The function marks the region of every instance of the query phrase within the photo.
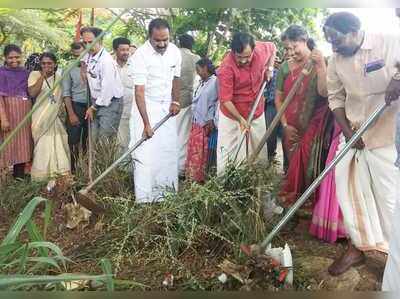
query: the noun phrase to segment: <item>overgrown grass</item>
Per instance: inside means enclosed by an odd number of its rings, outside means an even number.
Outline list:
[[[226,257],[237,262],[242,262],[245,258],[241,253],[239,247],[241,243],[251,244],[258,242],[265,236],[269,226],[263,218],[263,205],[267,193],[276,193],[280,178],[274,166],[259,165],[255,167],[245,165],[238,168],[230,167],[222,177],[212,177],[203,185],[191,182],[184,182],[180,184],[179,192],[168,192],[163,202],[151,204],[135,204],[131,173],[126,165],[118,167],[93,189],[94,196],[107,207],[109,214],[95,220],[104,224],[102,230],[93,234],[93,239],[82,239],[79,245],[69,252],[69,257],[76,261],[110,259],[117,275],[117,289],[158,289],[165,272],[172,272],[177,277],[176,288],[192,290],[218,290],[222,286],[217,280],[204,277],[199,272],[218,272],[218,264]],[[105,141],[98,146],[94,154],[94,178],[104,171],[118,157],[116,144]],[[88,181],[88,164],[87,156],[80,159],[74,189],[81,189]],[[21,203],[26,202],[27,197],[39,192],[43,186],[32,183],[13,187],[24,200],[18,199]],[[8,191],[9,200],[3,200],[4,209],[9,209],[15,196],[13,191]],[[142,277],[143,273],[148,273],[149,277]],[[134,283],[139,280],[143,285]]]
[[[231,166],[224,176],[212,178],[203,185],[191,182],[184,182],[178,193],[173,192],[167,193],[165,200],[159,203],[149,204],[135,204],[131,194],[128,198],[110,196],[101,189],[96,190],[97,198],[110,208],[110,214],[103,220],[105,224],[105,232],[94,240],[78,249],[79,253],[86,252],[88,256],[100,258],[107,257],[113,261],[117,273],[124,270],[126,263],[132,262],[132,266],[138,261],[142,261],[146,265],[157,265],[161,269],[185,272],[186,278],[193,281],[189,288],[201,289],[209,287],[196,280],[196,270],[190,268],[190,264],[180,261],[190,255],[205,259],[210,257],[217,262],[227,256],[238,261],[244,259],[239,248],[241,243],[251,244],[259,241],[265,236],[268,226],[263,217],[263,211],[264,199],[267,192],[275,193],[278,185],[279,177],[274,167],[259,166],[255,167],[244,166],[236,169]]]
[[[72,262],[62,254],[62,250],[55,244],[45,241],[48,228],[50,223],[51,213],[51,204],[47,199],[39,197],[35,197],[28,203],[14,223],[0,244],[0,290],[15,289],[42,289],[45,285],[47,289],[52,288],[60,289],[60,282],[83,280],[96,280],[104,282],[109,290],[113,289],[111,266],[107,260],[101,260],[103,270],[107,274],[94,276],[84,274],[80,275],[62,273],[66,271],[66,262]],[[43,203],[45,203],[43,233],[34,222],[34,210]],[[28,236],[23,236],[25,232]]]

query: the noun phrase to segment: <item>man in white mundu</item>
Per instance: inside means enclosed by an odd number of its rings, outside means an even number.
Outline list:
[[[350,237],[349,246],[345,253],[332,264],[328,270],[331,275],[340,275],[353,266],[365,261],[364,251],[377,250],[386,253],[388,249],[388,242],[392,236],[392,218],[397,199],[396,195],[399,181],[399,173],[393,163],[396,159],[395,140],[395,116],[399,109],[399,102],[393,102],[367,130],[362,137],[335,167],[336,192],[343,215],[346,230]],[[400,35],[373,34],[360,30],[361,24],[357,17],[347,12],[338,12],[328,17],[324,26],[324,33],[327,40],[332,46],[334,52],[328,64],[327,81],[329,104],[343,132],[338,150],[342,149],[345,144],[378,106],[397,99],[400,94],[400,74],[395,67],[400,58]]]
[[[158,201],[162,199],[165,191],[178,190],[178,158],[177,139],[176,118],[172,117],[155,132],[151,128],[170,112],[174,115],[178,114],[180,109],[179,91],[181,67],[181,55],[179,50],[174,44],[169,43],[170,29],[168,22],[158,17],[150,22],[148,31],[149,39],[134,54],[132,58],[132,71],[135,88],[136,105],[133,104],[130,130],[131,134],[130,147],[143,136],[149,138],[133,153],[134,165],[134,177],[136,201],[141,203]]]

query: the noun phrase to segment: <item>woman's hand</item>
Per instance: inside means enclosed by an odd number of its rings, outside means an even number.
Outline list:
[[[206,136],[210,136],[210,135],[214,129],[215,127],[213,120],[209,120],[205,125],[204,127],[205,133]]]
[[[1,129],[4,133],[9,132],[11,128],[10,125],[9,121],[7,119],[3,119],[0,121],[0,125]]]
[[[326,68],[325,59],[321,51],[317,49],[313,49],[315,50],[312,50],[311,55],[310,57],[315,64],[315,67],[318,69]]]
[[[287,139],[293,143],[298,143],[300,139],[298,132],[298,130],[294,127],[290,125],[286,125],[285,127],[284,125],[284,133]]]

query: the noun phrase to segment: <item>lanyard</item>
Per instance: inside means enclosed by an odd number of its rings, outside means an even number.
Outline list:
[[[49,89],[53,89],[52,88],[49,83],[46,77],[45,80],[45,81]],[[55,72],[53,75],[53,88],[55,84]]]
[[[101,57],[104,51],[104,48],[103,48],[100,53],[98,57],[95,61],[95,63],[90,67],[90,71],[89,69],[88,72],[93,79],[97,78],[97,76],[94,72],[95,68]],[[94,58],[88,57],[87,64],[88,66],[89,64],[89,60]]]
[[[55,98],[54,91],[53,92],[49,97],[50,101],[50,103],[54,103],[56,102]],[[49,83],[46,77],[45,80],[45,81],[49,89],[52,89],[52,88]],[[53,87],[54,89],[56,79],[55,77],[56,75],[54,72],[53,79]]]

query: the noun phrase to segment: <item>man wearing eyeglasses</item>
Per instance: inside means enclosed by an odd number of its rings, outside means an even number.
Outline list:
[[[326,39],[331,44],[334,53],[328,64],[327,83],[329,104],[343,132],[339,151],[377,107],[386,101],[391,104],[376,122],[372,124],[362,137],[337,165],[335,170],[336,184],[336,193],[343,213],[345,228],[350,238],[348,250],[328,268],[330,275],[339,275],[345,272],[352,266],[363,263],[365,259],[364,251],[375,250],[386,253],[388,249],[388,244],[391,234],[391,221],[396,201],[396,190],[400,181],[398,171],[394,165],[396,159],[395,140],[395,116],[400,107],[398,102],[390,103],[398,99],[400,92],[400,74],[395,65],[400,59],[400,36],[388,36],[381,34],[373,34],[362,31],[359,19],[349,12],[339,12],[328,17],[323,28]]]
[[[109,139],[115,137],[117,134],[123,108],[122,103],[123,91],[123,87],[117,67],[116,63],[112,57],[103,46],[101,40],[93,46],[84,60],[86,65],[86,70],[92,102],[92,104],[87,110],[85,118],[93,121],[92,127],[94,140],[106,138]],[[81,29],[82,42],[86,45],[91,43],[102,33],[101,29],[94,27],[86,27]]]
[[[276,51],[275,45],[271,42],[255,42],[253,37],[247,33],[238,32],[233,37],[231,43],[231,50],[224,58],[218,71],[218,83],[220,105],[218,130],[217,153],[217,173],[222,175],[228,162],[233,160],[239,144],[242,131],[247,133],[246,141],[241,147],[236,162],[240,162],[246,158],[246,154],[250,156],[260,142],[266,130],[264,114],[264,100],[261,100],[255,111],[254,118],[251,124],[247,124],[247,119],[264,80],[270,81],[273,75],[274,66]],[[259,156],[259,160],[267,160],[267,150],[262,150]]]

